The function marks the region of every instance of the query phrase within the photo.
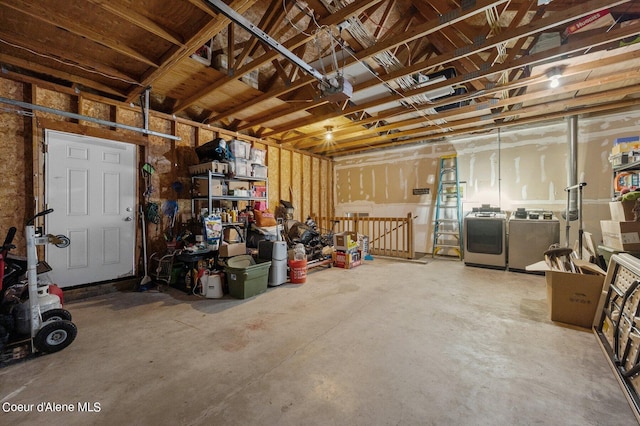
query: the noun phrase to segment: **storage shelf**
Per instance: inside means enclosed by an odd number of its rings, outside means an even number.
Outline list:
[[[268,205],[268,195],[262,196],[254,196],[250,195],[246,196],[226,195],[196,195],[191,197],[191,205],[192,213],[195,218],[196,212],[196,203],[206,203],[209,212],[213,212],[214,202],[225,201],[229,201],[233,203],[238,202],[264,202]],[[267,177],[246,176],[240,176],[228,177],[224,174],[211,171],[191,176],[192,184],[197,180],[202,181],[206,181],[208,191],[211,192],[212,184],[212,180],[219,180],[227,182],[234,182],[261,183],[253,186],[264,186],[267,195],[268,193],[268,181]],[[263,181],[264,185],[261,184]]]
[[[202,201],[206,201],[210,199],[213,200],[218,200],[241,201],[266,201],[268,197],[249,197],[231,196],[227,196],[223,195],[221,196],[200,196],[192,197],[192,200]]]
[[[613,178],[614,186],[612,194],[612,198],[615,199],[621,195],[620,191],[615,190],[617,185],[616,182],[618,174],[622,173],[626,171],[640,171],[640,161],[636,161],[630,163],[614,166],[612,166],[613,172]]]
[[[613,170],[614,172],[618,172],[627,170],[631,170],[640,169],[640,161],[635,161],[637,162],[633,162],[616,166],[613,166]]]
[[[228,177],[224,174],[214,173],[210,173],[210,175],[205,173],[205,174],[192,175],[191,178],[194,179],[204,179],[206,180],[210,178],[215,179],[220,179],[228,181],[249,181],[256,182],[267,181],[267,177],[245,176],[240,176]]]

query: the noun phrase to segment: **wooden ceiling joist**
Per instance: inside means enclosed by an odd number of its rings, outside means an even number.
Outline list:
[[[357,14],[368,7],[373,3],[377,3],[383,0],[356,0],[348,6],[335,13],[324,18],[319,21],[320,26],[329,26],[338,24],[349,17]],[[260,57],[256,58],[251,62],[239,68],[236,72],[236,76],[240,77],[252,71],[269,62],[279,55],[277,52],[271,50]],[[194,94],[182,102],[179,102],[174,110],[174,113],[180,112],[211,93],[222,84],[224,84],[228,81],[221,81],[219,84],[206,91]],[[300,33],[281,45],[290,50],[291,50],[311,40],[313,36]]]
[[[572,11],[542,19],[534,25],[528,24],[525,29],[519,28],[512,31],[506,31],[498,37],[494,37],[487,42],[481,43],[471,48],[452,51],[421,63],[408,66],[384,76],[383,80],[388,81],[438,66],[443,66],[456,59],[471,55],[473,53],[495,47],[497,44],[521,38],[534,32],[543,30],[570,21],[569,16],[578,13],[589,14],[583,10],[588,6],[597,9],[595,0],[590,2]],[[386,104],[392,101],[397,101],[417,95],[448,85],[460,83],[466,76],[460,76],[447,81],[431,85],[426,88],[413,90],[400,95],[392,95],[387,98],[355,107],[360,110]],[[300,120],[272,130],[267,136],[273,137],[293,127],[299,127],[309,124]],[[353,88],[355,92],[366,89],[380,83],[373,79]],[[614,38],[611,33],[601,36],[602,40]],[[637,29],[627,29],[629,34],[635,33]],[[544,52],[544,56],[540,55],[541,59],[547,57],[548,52]],[[324,117],[323,119],[330,119],[338,115]],[[493,66],[493,75],[498,67]],[[513,68],[505,65],[504,69]],[[612,4],[620,2],[611,0]],[[474,80],[479,76],[473,75]],[[534,62],[526,60],[520,62]]]
[[[290,1],[224,0],[229,6],[309,65],[332,53],[330,30],[340,61],[322,69],[323,74],[344,73],[353,90],[331,100],[313,77],[256,38],[238,29],[207,0],[144,0],[144,4],[123,0],[73,0],[55,1],[0,0],[0,51],[0,63],[7,78],[24,77],[80,93],[96,95],[119,102],[140,102],[139,95],[150,88],[151,110],[173,117],[227,128],[230,134],[258,135],[273,144],[331,156],[439,139],[457,134],[489,131],[500,126],[533,122],[567,113],[558,107],[579,114],[631,103],[627,98],[640,96],[631,85],[639,85],[636,70],[640,68],[640,7],[636,0],[556,0],[538,6],[538,0],[406,0]],[[542,84],[547,69],[555,66],[564,70],[563,85],[551,95]],[[445,81],[424,81],[423,77],[450,67],[456,72]],[[334,127],[335,144],[324,144],[324,132],[327,125]],[[214,55],[229,54],[225,70]],[[554,108],[539,107],[539,97]],[[449,88],[462,89],[446,97]]]

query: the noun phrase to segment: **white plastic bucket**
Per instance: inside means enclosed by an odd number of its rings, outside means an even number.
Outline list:
[[[204,282],[203,281],[203,286],[205,290],[205,298],[213,298],[215,299],[224,297],[223,296],[222,279],[220,274],[213,274],[209,275],[205,275],[201,278]]]

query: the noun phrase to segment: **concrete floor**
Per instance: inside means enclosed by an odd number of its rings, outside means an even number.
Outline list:
[[[435,260],[425,264],[377,259],[353,270],[327,269],[312,272],[304,285],[285,285],[248,300],[196,298],[172,289],[165,293],[113,293],[67,304],[80,331],[74,344],[62,351],[0,369],[1,420],[3,424],[282,425],[629,425],[637,422],[592,332],[557,325],[548,320],[545,283],[542,276],[468,267],[457,261]],[[23,404],[56,403],[72,405],[74,412],[6,413],[7,403]],[[99,403],[99,412],[77,412],[78,403]]]

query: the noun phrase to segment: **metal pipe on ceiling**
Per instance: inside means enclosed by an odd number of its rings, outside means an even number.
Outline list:
[[[38,105],[15,100],[6,98],[0,97],[0,103],[16,106],[29,110],[35,110],[58,115],[78,120],[86,121],[107,126],[119,128],[149,135],[161,137],[173,140],[181,140],[181,137],[157,132],[142,128],[127,125],[119,123],[100,119],[83,115],[65,111]]]

